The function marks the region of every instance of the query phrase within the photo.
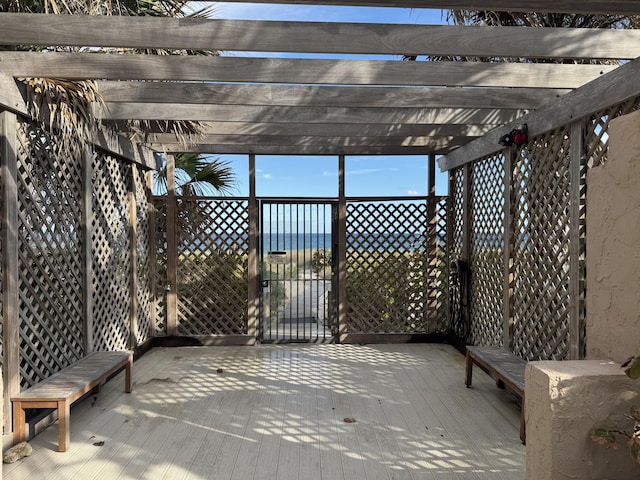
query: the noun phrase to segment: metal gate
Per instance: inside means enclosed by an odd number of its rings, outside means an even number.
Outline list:
[[[337,202],[325,200],[259,200],[260,226],[258,245],[260,264],[259,289],[260,293],[259,340],[263,342],[330,342],[337,331],[336,275],[337,244],[334,240],[337,222]]]

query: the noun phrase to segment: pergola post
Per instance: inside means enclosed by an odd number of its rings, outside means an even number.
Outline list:
[[[247,334],[255,340],[257,333],[258,307],[258,277],[257,236],[258,209],[256,195],[256,177],[255,154],[249,154],[249,189],[248,212],[248,313]]]
[[[17,151],[18,145],[17,132],[18,124],[16,115],[8,111],[1,111],[0,116],[0,159],[2,159],[2,192],[4,197],[2,203],[2,237],[3,273],[2,284],[3,345],[4,393],[4,412],[11,412],[11,405],[10,398],[20,392],[20,325],[18,280],[18,256],[19,252],[18,225]],[[12,431],[12,420],[10,415],[6,415],[4,419],[4,432],[8,434]]]
[[[128,187],[129,189],[127,197],[128,207],[128,224],[130,252],[130,289],[130,300],[129,305],[130,309],[129,316],[130,323],[129,338],[129,347],[134,349],[137,345],[138,331],[138,320],[137,316],[138,304],[138,262],[137,239],[137,225],[136,182],[135,168],[133,164],[130,164],[131,173]]]
[[[338,294],[337,298],[338,302],[338,339],[341,343],[347,334],[346,288],[347,266],[347,256],[346,251],[347,237],[346,233],[347,223],[347,213],[345,183],[345,155],[341,154],[339,157],[339,167],[338,171],[339,183],[338,206],[338,264]]]
[[[177,259],[177,209],[175,189],[175,159],[174,155],[167,155],[167,194],[166,217],[167,249],[167,299],[166,326],[168,335],[173,336],[177,334]]]
[[[92,243],[92,236],[91,232],[93,220],[93,203],[92,187],[93,165],[93,149],[89,147],[85,147],[84,153],[85,159],[83,163],[82,194],[82,221],[81,225],[82,231],[83,265],[83,279],[84,283],[83,300],[84,332],[84,353],[85,355],[93,351],[94,347],[93,340],[93,331],[94,327],[93,316],[93,266]]]
[[[570,212],[569,279],[569,294],[571,301],[571,305],[569,313],[569,359],[574,360],[584,359],[584,335],[583,331],[584,323],[584,314],[581,284],[583,280],[583,254],[581,232],[581,228],[584,221],[584,214],[582,192],[582,173],[585,160],[584,135],[584,121],[576,121],[571,125],[570,168]]]
[[[503,280],[503,347],[510,351],[512,347],[512,330],[511,289],[512,263],[513,265],[512,255],[513,241],[514,235],[512,231],[513,225],[512,185],[514,158],[514,149],[510,148],[505,148],[504,153],[504,180],[503,241],[504,245],[503,258],[503,265],[504,269]]]
[[[150,337],[154,337],[159,334],[157,329],[158,321],[158,315],[157,310],[159,295],[164,291],[158,291],[157,280],[157,252],[158,248],[157,239],[157,225],[156,206],[153,200],[153,174],[148,173],[145,178],[146,184],[149,225],[149,278],[151,299],[149,316],[151,321],[150,332]]]
[[[430,153],[428,157],[427,177],[428,187],[427,212],[427,243],[426,247],[427,255],[427,262],[424,268],[425,277],[427,281],[426,289],[427,301],[426,309],[425,313],[427,321],[432,320],[436,320],[435,315],[432,311],[437,303],[437,289],[435,288],[437,267],[437,254],[438,238],[436,213],[437,211],[435,193],[435,185],[436,165],[435,154]]]

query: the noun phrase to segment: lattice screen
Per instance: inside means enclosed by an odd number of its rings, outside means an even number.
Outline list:
[[[83,276],[81,246],[81,213],[82,146],[74,141],[64,145],[52,138],[50,134],[32,124],[20,121],[18,132],[18,184],[19,288],[21,372],[21,388],[31,386],[82,357],[84,352],[83,325]]]
[[[136,342],[140,344],[153,336],[155,329],[152,325],[151,304],[152,290],[151,279],[150,251],[151,247],[149,235],[149,191],[147,185],[147,177],[150,173],[144,171],[141,167],[133,165],[133,178],[135,189],[135,197],[137,217],[136,240],[137,262],[137,283],[136,287],[137,305],[137,331]]]
[[[247,334],[248,309],[248,202],[244,200],[179,198],[177,211],[178,223],[178,335]]]
[[[448,197],[431,197],[427,199],[428,205],[433,205],[434,211],[430,216],[428,235],[428,264],[427,268],[428,282],[427,286],[429,325],[429,331],[448,332],[449,314],[449,277],[448,268],[450,262],[448,244],[447,246],[448,210],[449,206]]]
[[[613,119],[640,109],[640,96],[617,105],[612,106],[591,116],[587,123],[585,137],[586,155],[589,167],[596,166],[606,162],[608,151],[608,130],[609,122]]]
[[[472,167],[470,182],[470,211],[469,266],[471,271],[470,296],[470,334],[468,341],[475,345],[503,345],[503,290],[504,240],[503,236],[504,226],[504,155],[500,153],[474,163]]]
[[[93,212],[92,231],[94,322],[94,350],[121,350],[129,347],[130,324],[130,240],[127,217],[128,187],[131,181],[131,170],[130,166],[106,154],[95,154],[93,165]]]
[[[154,197],[152,203],[154,209],[156,230],[155,234],[156,246],[156,273],[155,298],[153,304],[155,323],[154,327],[156,336],[163,336],[167,334],[167,304],[166,300],[167,294],[166,288],[168,283],[167,270],[167,238],[166,215],[166,197]]]
[[[526,359],[552,359],[559,360],[567,358],[569,347],[569,316],[571,301],[569,293],[570,209],[570,172],[569,163],[570,129],[566,127],[531,140],[526,148],[522,149],[515,165],[512,186],[515,204],[514,219],[515,229],[513,291],[513,350]]]
[[[406,333],[434,331],[436,322],[430,327],[428,315],[427,285],[429,281],[427,247],[429,240],[427,235],[428,217],[427,204],[425,200],[403,203],[379,201],[363,202],[348,202],[347,207],[347,279],[346,283],[347,329],[348,333]],[[438,265],[442,269],[447,262],[443,254]],[[438,228],[439,233],[445,229]]]

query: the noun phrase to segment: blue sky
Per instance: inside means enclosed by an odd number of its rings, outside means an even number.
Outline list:
[[[440,10],[397,8],[351,7],[230,3],[222,2],[215,5],[213,18],[225,19],[378,23],[417,24],[446,24],[446,14]],[[337,192],[338,157],[258,156],[256,160],[256,184],[258,196],[283,197],[337,197]],[[369,157],[347,157],[345,163],[347,196],[414,196],[427,194],[427,156],[397,156],[393,157],[373,156]],[[229,162],[238,176],[237,195],[248,196],[248,157],[244,155],[221,155],[220,158]],[[447,192],[447,176],[437,170],[436,179],[436,194],[444,196]],[[364,58],[353,56],[340,56],[332,55],[331,58]],[[236,55],[236,52],[224,52],[225,55]],[[258,52],[250,55],[265,56]]]

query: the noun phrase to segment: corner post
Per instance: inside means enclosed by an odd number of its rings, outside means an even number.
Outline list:
[[[347,266],[347,255],[346,251],[347,243],[347,237],[346,233],[347,223],[347,212],[345,186],[345,157],[342,153],[339,157],[339,181],[338,216],[338,296],[338,341],[342,342],[346,339],[347,333],[347,312],[346,307],[347,303],[346,294]]]
[[[256,195],[256,177],[255,154],[249,154],[249,176],[248,227],[248,315],[247,334],[255,340],[257,336],[258,306],[259,297],[258,290],[258,279],[259,273],[257,247],[258,249],[257,235],[258,209]]]
[[[513,178],[514,151],[511,147],[504,150],[504,183],[503,240],[504,245],[503,260],[503,347],[510,351],[512,347],[512,313],[511,304],[512,298],[511,283],[513,259],[512,258],[513,241],[514,235],[512,231],[513,227],[512,182]]]
[[[177,334],[177,266],[178,261],[177,254],[177,201],[175,191],[175,155],[167,155],[167,199],[166,214],[167,250],[167,279],[168,283],[167,300],[166,326],[168,336],[174,336]]]
[[[2,204],[2,237],[3,273],[2,286],[3,344],[4,356],[3,360],[4,378],[4,412],[12,412],[10,397],[17,395],[20,391],[20,316],[19,312],[18,263],[19,248],[18,229],[19,225],[18,212],[18,188],[17,184],[18,144],[17,131],[18,127],[17,116],[8,111],[1,111],[0,116],[0,154],[2,173],[1,177],[3,184],[2,192],[4,196]],[[4,422],[4,432],[8,434],[12,429],[12,420],[11,415],[5,415]]]
[[[83,297],[84,333],[84,354],[86,355],[94,350],[93,332],[94,328],[93,313],[94,309],[93,298],[93,264],[92,241],[93,207],[92,182],[93,182],[93,160],[94,152],[93,148],[87,146],[85,149],[83,169],[82,188],[82,222],[81,226],[82,232],[83,256],[83,276],[84,286]]]

